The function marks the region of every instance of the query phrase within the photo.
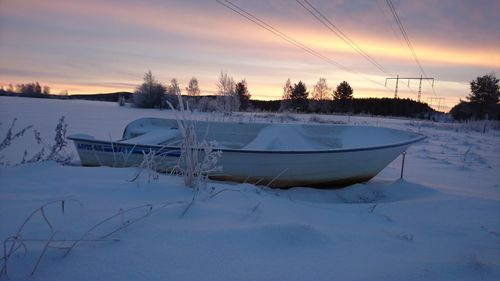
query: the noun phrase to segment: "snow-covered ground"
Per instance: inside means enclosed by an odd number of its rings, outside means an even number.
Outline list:
[[[40,150],[31,130],[0,153],[5,156],[0,171],[0,236],[2,240],[14,235],[25,220],[35,209],[49,202],[56,202],[43,208],[46,217],[56,232],[45,250],[51,232],[40,211],[27,223],[21,233],[26,251],[22,247],[8,261],[8,280],[451,280],[500,280],[500,132],[488,123],[484,134],[482,124],[469,125],[433,123],[412,120],[345,116],[319,116],[312,118],[331,122],[381,126],[419,132],[429,137],[408,150],[403,180],[399,179],[401,158],[397,159],[370,182],[338,190],[318,190],[307,188],[276,190],[251,185],[209,181],[198,194],[190,209],[186,208],[194,193],[177,177],[162,175],[148,183],[148,174],[144,172],[138,181],[130,182],[138,170],[131,168],[123,168],[64,166],[51,162],[20,165],[4,165],[20,162],[26,149],[30,155]],[[51,143],[58,120],[63,115],[68,125],[68,133],[87,133],[102,139],[118,139],[127,123],[141,117],[171,117],[171,112],[120,107],[116,103],[0,97],[0,140],[14,118],[18,118],[16,129],[32,124],[46,143]],[[238,119],[279,122],[284,121],[303,122],[311,119],[310,115],[282,116],[271,114],[248,114],[232,117]],[[118,213],[122,213],[95,228],[65,256],[66,249],[76,239],[80,239],[90,227]],[[208,114],[199,114],[199,119],[229,118]],[[75,153],[73,146],[69,144],[66,152]],[[29,275],[36,265],[34,276]]]

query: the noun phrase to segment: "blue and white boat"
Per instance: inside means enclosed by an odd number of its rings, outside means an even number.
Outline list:
[[[309,186],[326,188],[344,186],[369,180],[376,175],[403,152],[412,144],[426,137],[416,133],[386,128],[366,126],[302,124],[233,123],[196,121],[195,129],[198,140],[217,141],[216,149],[223,153],[216,164],[222,166],[222,171],[210,175],[210,179],[254,183],[279,187]],[[83,166],[102,166],[123,167],[138,166],[143,162],[145,155],[154,154],[158,170],[167,171],[178,165],[181,152],[182,135],[175,119],[143,118],[129,123],[124,131],[122,139],[116,141],[96,140],[92,136],[80,134],[67,137],[74,142]]]

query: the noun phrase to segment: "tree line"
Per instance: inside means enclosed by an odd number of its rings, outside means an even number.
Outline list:
[[[346,107],[346,103],[341,100],[319,101],[321,108],[324,109],[321,113],[330,114],[334,113],[355,114],[361,114],[387,116],[411,117],[418,118],[431,118],[435,111],[425,103],[421,103],[414,100],[408,99],[382,98],[352,98],[347,104],[347,110]],[[279,100],[261,101],[263,100],[251,100],[252,106],[255,110],[274,112],[277,112],[281,110],[283,101]],[[306,110],[307,113],[319,113],[316,111]],[[315,102],[313,99],[309,102]]]
[[[4,92],[15,93],[19,95],[30,97],[36,97],[45,95],[50,95],[50,87],[48,86],[43,86],[38,83],[40,82],[33,82],[31,83],[23,83],[17,84],[14,86],[10,83],[5,90],[3,85],[1,89],[3,93]]]
[[[383,115],[415,117],[427,117],[435,111],[426,104],[407,99],[379,98],[353,98],[353,88],[345,81],[341,82],[333,89],[328,86],[325,78],[320,78],[318,82],[314,85],[311,94],[307,89],[306,84],[301,81],[293,85],[289,78],[285,83],[281,100],[267,101],[252,100],[245,78],[236,83],[233,77],[221,71],[217,84],[217,89],[215,95],[202,95],[198,81],[195,77],[191,78],[188,84],[184,89],[188,100],[192,108],[201,111],[222,111],[226,112],[252,110],[263,111],[281,111],[317,113],[329,113],[338,112],[342,113]],[[22,83],[15,85],[1,86],[0,95],[10,95],[45,98],[70,98],[111,101],[120,101],[123,105],[125,99],[132,100],[135,106],[149,108],[167,108],[167,100],[176,106],[177,102],[176,94],[181,94],[181,88],[175,78],[166,86],[156,80],[149,70],[144,76],[144,81],[133,93],[123,92],[108,94],[84,95],[77,95],[69,96],[67,91],[62,91],[57,95],[51,95],[49,86],[42,85],[38,82]],[[478,77],[470,82],[470,94],[462,101],[451,109],[450,113],[455,120],[484,119],[495,119],[500,120],[500,101],[499,80],[494,73]]]
[[[177,107],[177,99],[176,95],[183,94],[183,98],[187,100],[191,108],[198,111],[211,112],[258,111],[319,113],[344,113],[382,115],[414,117],[425,117],[434,111],[426,104],[417,102],[409,99],[373,98],[358,99],[353,97],[354,90],[347,81],[343,81],[334,88],[329,87],[325,78],[320,78],[309,92],[306,85],[303,81],[293,84],[289,78],[284,85],[281,100],[267,101],[251,100],[251,95],[245,78],[237,81],[222,70],[216,83],[216,92],[211,95],[202,95],[197,77],[191,77],[186,87],[181,88],[176,78],[171,79],[170,83],[165,85],[157,80],[150,70],[144,74],[143,83],[136,88],[133,93],[123,92],[109,94],[79,95],[50,95],[50,87],[41,85],[37,82],[24,84],[19,84],[15,87],[11,86],[6,90],[0,89],[0,94],[7,95],[13,94],[17,95],[47,98],[71,98],[108,101],[118,101],[120,105],[125,105],[125,100],[131,101],[135,107],[149,108],[168,109],[168,102]]]
[[[327,101],[336,100],[343,106],[339,109],[349,110],[349,100],[353,100],[353,90],[349,84],[345,81],[339,84],[333,93],[328,86],[325,78],[320,78],[312,93],[312,98],[309,98],[309,93],[304,82],[300,81],[292,86],[289,78],[284,85],[282,99],[279,110],[284,111],[307,112],[329,112],[330,108],[325,105]],[[251,97],[246,80],[235,82],[234,78],[223,72],[222,71],[216,84],[217,89],[215,96],[203,96],[207,98],[193,99],[200,108],[204,111],[223,111],[227,112],[248,110],[252,106]],[[167,101],[175,105],[175,96],[182,94],[178,81],[174,77],[167,86],[158,81],[149,70],[144,76],[144,82],[134,91],[133,98],[133,102],[135,106],[145,108],[166,108]],[[197,77],[192,77],[185,90],[187,97],[199,97],[201,93]]]
[[[418,117],[424,118],[434,111],[426,104],[407,99],[373,98],[357,99],[353,98],[354,90],[347,81],[342,81],[333,89],[328,86],[325,78],[320,78],[313,87],[312,92],[309,92],[305,83],[301,81],[292,85],[290,78],[285,82],[281,100],[273,101],[266,101],[250,100],[251,96],[245,79],[236,83],[233,78],[222,71],[216,84],[217,89],[215,95],[207,96],[201,96],[198,80],[193,76],[185,89],[185,99],[187,99],[192,109],[211,112],[228,112],[249,110],[262,111],[296,112],[317,113],[331,113],[335,112],[346,113]],[[144,76],[144,82],[134,91],[133,102],[136,107],[167,109],[167,101],[177,107],[177,95],[181,94],[181,88],[176,79],[172,79],[169,85],[165,86],[154,78],[149,70]]]
[[[300,81],[292,86],[290,79],[287,80],[283,88],[282,100],[280,104],[280,111],[310,112],[321,113],[328,113],[334,110],[340,112],[346,112],[351,111],[350,105],[353,99],[353,90],[349,83],[345,81],[341,82],[333,91],[328,85],[325,78],[320,78],[318,82],[314,85],[310,99],[309,96],[310,95],[304,82]]]
[[[222,111],[226,112],[243,111],[249,109],[251,96],[245,78],[236,83],[234,78],[223,72],[221,72],[216,85],[217,89],[215,98],[208,96],[200,96],[201,92],[198,81],[196,77],[192,77],[185,89],[188,101],[192,107],[201,111]],[[177,96],[182,94],[181,89],[176,78],[171,79],[170,84],[165,86],[157,80],[149,70],[144,76],[144,82],[133,92],[133,102],[135,106],[145,108],[157,108],[161,109],[166,108],[168,103],[177,106]]]

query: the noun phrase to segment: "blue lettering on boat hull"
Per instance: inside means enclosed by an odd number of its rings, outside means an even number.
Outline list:
[[[83,151],[104,152],[126,154],[140,154],[149,153],[153,150],[158,156],[179,157],[181,153],[179,149],[172,148],[158,147],[136,146],[128,146],[105,144],[98,144],[80,143],[76,143],[76,148]]]

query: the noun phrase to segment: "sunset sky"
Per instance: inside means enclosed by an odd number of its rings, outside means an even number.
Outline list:
[[[420,77],[421,72],[403,38],[385,0],[307,0],[383,68],[384,72],[362,57],[317,20],[295,0],[230,0],[235,4],[328,60],[321,59],[286,41],[213,0],[166,1],[162,0],[0,0],[0,85],[38,81],[51,87],[53,94],[65,89],[71,94],[131,91],[141,83],[145,72],[151,70],[157,79],[166,84],[173,78],[177,78],[183,88],[192,76],[198,77],[203,94],[212,94],[221,71],[226,72],[236,80],[246,79],[253,99],[276,99],[281,97],[283,84],[289,77],[293,83],[303,80],[310,90],[320,77],[324,77],[332,88],[344,80],[349,82],[353,88],[355,97],[394,97],[394,80],[384,86],[386,76]],[[469,82],[476,77],[493,72],[500,76],[500,0],[392,0],[422,67],[427,75],[435,78],[434,91],[428,82],[423,82],[423,101],[432,103],[429,98],[444,98],[445,111],[469,94]],[[400,81],[400,97],[417,98],[418,81]]]

